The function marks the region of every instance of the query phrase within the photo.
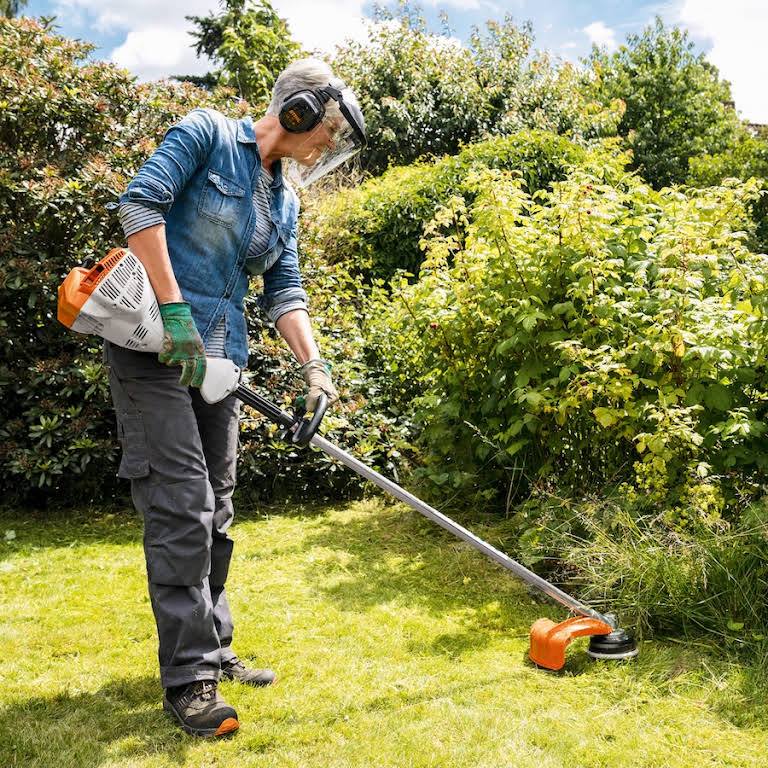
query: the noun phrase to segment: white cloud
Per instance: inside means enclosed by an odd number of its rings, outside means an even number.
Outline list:
[[[443,8],[447,7],[456,9],[460,11],[480,10],[481,9],[498,13],[503,13],[507,5],[513,4],[521,8],[524,4],[524,0],[508,0],[501,8],[497,3],[490,0],[426,0],[427,4]]]
[[[191,44],[192,40],[184,29],[178,27],[151,25],[129,32],[124,43],[111,52],[110,60],[119,66],[138,74],[145,80],[158,79],[172,75],[186,75],[203,74],[210,69],[207,57],[197,59]]]
[[[292,36],[308,50],[320,50],[332,54],[336,45],[347,39],[366,40],[367,21],[363,15],[363,0],[334,0],[320,3],[313,0],[278,0],[272,4],[279,15],[287,20]]]
[[[134,31],[151,26],[166,26],[170,28],[187,28],[189,24],[184,18],[185,15],[206,15],[212,10],[219,9],[216,0],[185,0],[183,6],[172,3],[157,2],[157,0],[59,0],[54,12],[60,17],[75,15],[79,18],[88,19],[91,27],[100,32],[113,32],[119,30]]]
[[[695,36],[711,40],[712,48],[706,55],[707,59],[718,68],[722,77],[731,82],[733,95],[736,107],[743,117],[752,122],[768,124],[768,90],[765,85],[768,72],[765,54],[768,37],[768,4],[763,0],[730,0],[726,4],[719,0],[684,0],[679,8],[677,22],[689,29]]]
[[[126,32],[124,41],[111,52],[109,58],[117,64],[128,69],[144,81],[174,74],[198,74],[208,70],[206,62],[196,59],[192,45],[194,41],[187,33],[194,28],[185,15],[205,16],[222,10],[216,0],[187,0],[182,4],[152,0],[59,0],[54,12],[58,17],[76,18],[86,26],[102,33]],[[287,20],[293,38],[309,51],[333,52],[335,46],[348,38],[365,40],[366,30],[362,0],[334,0],[322,3],[311,0],[278,0],[272,3],[279,15]]]
[[[610,51],[616,50],[617,45],[615,31],[607,26],[603,21],[596,21],[585,27],[582,30],[588,37],[591,43],[601,47],[605,46]]]

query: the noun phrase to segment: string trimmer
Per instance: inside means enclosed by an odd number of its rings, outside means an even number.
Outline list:
[[[542,617],[531,626],[529,656],[535,664],[550,669],[559,669],[564,665],[566,647],[573,637],[591,635],[588,655],[602,659],[626,659],[637,655],[638,651],[631,633],[618,628],[614,615],[599,613],[561,590],[324,438],[317,431],[327,405],[323,395],[313,414],[283,410],[242,383],[240,369],[228,360],[209,357],[200,393],[206,402],[215,403],[232,394],[283,428],[283,438],[298,446],[313,445],[434,522],[578,615],[558,623]],[[163,338],[163,328],[158,307],[147,275],[140,261],[127,249],[115,249],[97,264],[72,270],[59,289],[58,320],[76,332],[96,334],[118,345],[139,351],[159,352]]]

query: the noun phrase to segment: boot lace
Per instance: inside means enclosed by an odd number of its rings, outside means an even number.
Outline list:
[[[204,680],[198,682],[192,691],[192,694],[196,697],[201,699],[204,701],[208,701],[215,698],[217,687],[216,683],[208,680]]]

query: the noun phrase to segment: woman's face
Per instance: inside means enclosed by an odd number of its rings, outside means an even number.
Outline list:
[[[333,137],[343,122],[343,117],[323,121],[308,133],[296,135],[301,138],[295,149],[291,152],[290,157],[301,164],[310,167],[314,165],[326,149],[334,149],[335,145]]]

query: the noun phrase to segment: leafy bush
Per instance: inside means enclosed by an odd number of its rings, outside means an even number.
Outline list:
[[[743,180],[754,178],[763,181],[763,194],[757,199],[750,202],[749,210],[754,223],[754,231],[750,232],[752,249],[764,253],[768,253],[768,184],[768,131],[762,135],[752,136],[744,132],[734,147],[723,153],[702,155],[690,159],[688,184],[699,186],[707,186],[720,184],[727,178],[739,178]]]
[[[50,34],[50,26],[26,19],[15,21],[0,18],[0,207],[3,212],[0,222],[3,257],[0,267],[1,318],[3,355],[0,370],[0,448],[9,492],[27,496],[31,488],[80,490],[86,494],[95,492],[100,483],[112,488],[115,447],[107,425],[105,384],[92,339],[75,339],[55,322],[56,288],[70,266],[101,251],[117,234],[104,211],[104,204],[115,196],[123,178],[106,163],[105,152],[112,141],[126,161],[130,152],[124,126],[138,95],[126,74],[106,65],[82,63],[91,47]]]
[[[703,54],[695,55],[687,32],[676,27],[668,28],[659,17],[640,34],[628,36],[626,44],[610,54],[595,47],[588,61],[593,77],[592,91],[596,101],[609,105],[619,98],[627,105],[617,130],[633,151],[633,165],[654,188],[685,182],[690,158],[709,153],[728,152],[742,131],[737,115],[729,105],[732,101],[729,83],[719,79],[718,69],[706,60]]]
[[[406,3],[395,16],[381,9],[365,43],[349,42],[340,48],[332,62],[334,70],[356,91],[366,118],[369,146],[361,153],[363,169],[379,175],[391,164],[408,164],[421,157],[454,154],[465,144],[495,135],[508,135],[527,128],[592,138],[613,135],[621,112],[620,102],[608,103],[604,108],[586,99],[576,70],[569,63],[553,62],[548,54],[532,51],[533,31],[529,23],[518,27],[508,15],[503,22],[486,21],[485,32],[475,27],[468,48],[449,35],[429,35],[423,17]]]
[[[587,154],[585,148],[563,137],[541,131],[522,131],[512,136],[497,137],[465,147],[458,155],[391,169],[378,178],[369,180],[358,188],[340,192],[320,205],[316,219],[317,235],[330,259],[350,261],[367,276],[387,280],[399,269],[416,274],[424,257],[420,244],[426,227],[446,201],[455,195],[462,195],[470,202],[476,194],[475,186],[467,184],[468,175],[474,170],[488,168],[519,172],[530,193],[547,188],[551,182],[565,178],[569,167],[583,163]]]
[[[332,362],[334,379],[342,402],[323,418],[322,430],[326,437],[378,471],[396,479],[407,475],[414,450],[409,441],[408,424],[388,401],[389,394],[379,373],[368,369],[365,342],[368,324],[367,313],[371,293],[344,264],[331,265],[310,231],[301,234],[302,273],[310,299],[310,312],[317,341],[324,356]],[[341,498],[358,492],[363,481],[318,450],[298,451],[278,439],[278,429],[254,411],[246,408],[246,417],[241,424],[240,489],[243,494],[264,499],[285,495],[308,495]],[[250,343],[249,366],[252,386],[274,402],[278,391],[285,406],[301,392],[305,382],[299,377],[295,361],[274,328],[255,307],[255,293],[246,298]]]
[[[505,521],[499,534],[527,565],[548,571],[548,576],[603,610],[616,611],[624,626],[632,626],[644,636],[655,632],[715,637],[718,647],[763,652],[768,631],[768,609],[764,596],[768,573],[768,513],[764,499],[747,506],[729,521],[693,519],[683,528],[671,526],[662,512],[637,516],[628,510],[622,496],[577,498],[568,497],[540,488]]]
[[[5,469],[6,498],[37,502],[106,498],[126,486],[115,481],[117,457],[113,414],[101,360],[100,339],[73,334],[56,322],[57,287],[71,268],[90,258],[99,260],[109,248],[124,241],[118,222],[106,213],[105,204],[118,196],[169,127],[195,106],[212,106],[238,118],[246,107],[234,100],[232,91],[220,90],[212,94],[186,84],[156,83],[137,86],[127,73],[107,64],[87,61],[92,45],[56,36],[47,22],[0,19],[0,240],[3,256],[0,266],[0,345],[0,458]],[[387,420],[369,412],[354,416],[372,385],[360,371],[359,318],[353,306],[341,308],[346,296],[340,285],[353,286],[353,280],[339,268],[325,271],[310,252],[311,292],[319,295],[318,321],[327,356],[340,361],[336,374],[350,401],[333,423],[336,433],[365,458],[384,467],[399,451],[385,436]],[[241,486],[265,497],[289,488],[306,493],[330,493],[357,488],[352,476],[337,470],[315,452],[297,453],[278,449],[265,437],[272,432],[257,418],[243,423],[244,452],[240,476]],[[264,371],[291,371],[294,364],[285,344],[276,344],[254,310],[251,315],[253,337],[269,343],[253,346],[252,363],[258,384]],[[285,379],[265,379],[272,389],[282,390]],[[339,301],[339,306],[325,309],[325,303]],[[324,296],[337,289],[338,297]]]
[[[466,183],[475,190],[471,202],[456,196],[435,216],[424,241],[428,252],[417,282],[394,281],[390,297],[380,303],[370,344],[392,381],[392,400],[412,409],[423,431],[424,477],[455,494],[501,503],[524,495],[536,484],[551,481],[576,491],[620,483],[635,511],[664,509],[673,524],[683,526],[690,517],[718,519],[727,500],[750,491],[752,479],[763,480],[766,468],[764,283],[768,257],[751,253],[744,246],[746,207],[757,195],[757,184],[733,182],[705,190],[655,190],[620,169],[627,158],[617,155],[611,164],[593,151],[585,163],[546,191],[526,192],[519,176],[493,169],[471,174]],[[452,222],[463,224],[457,236]]]

